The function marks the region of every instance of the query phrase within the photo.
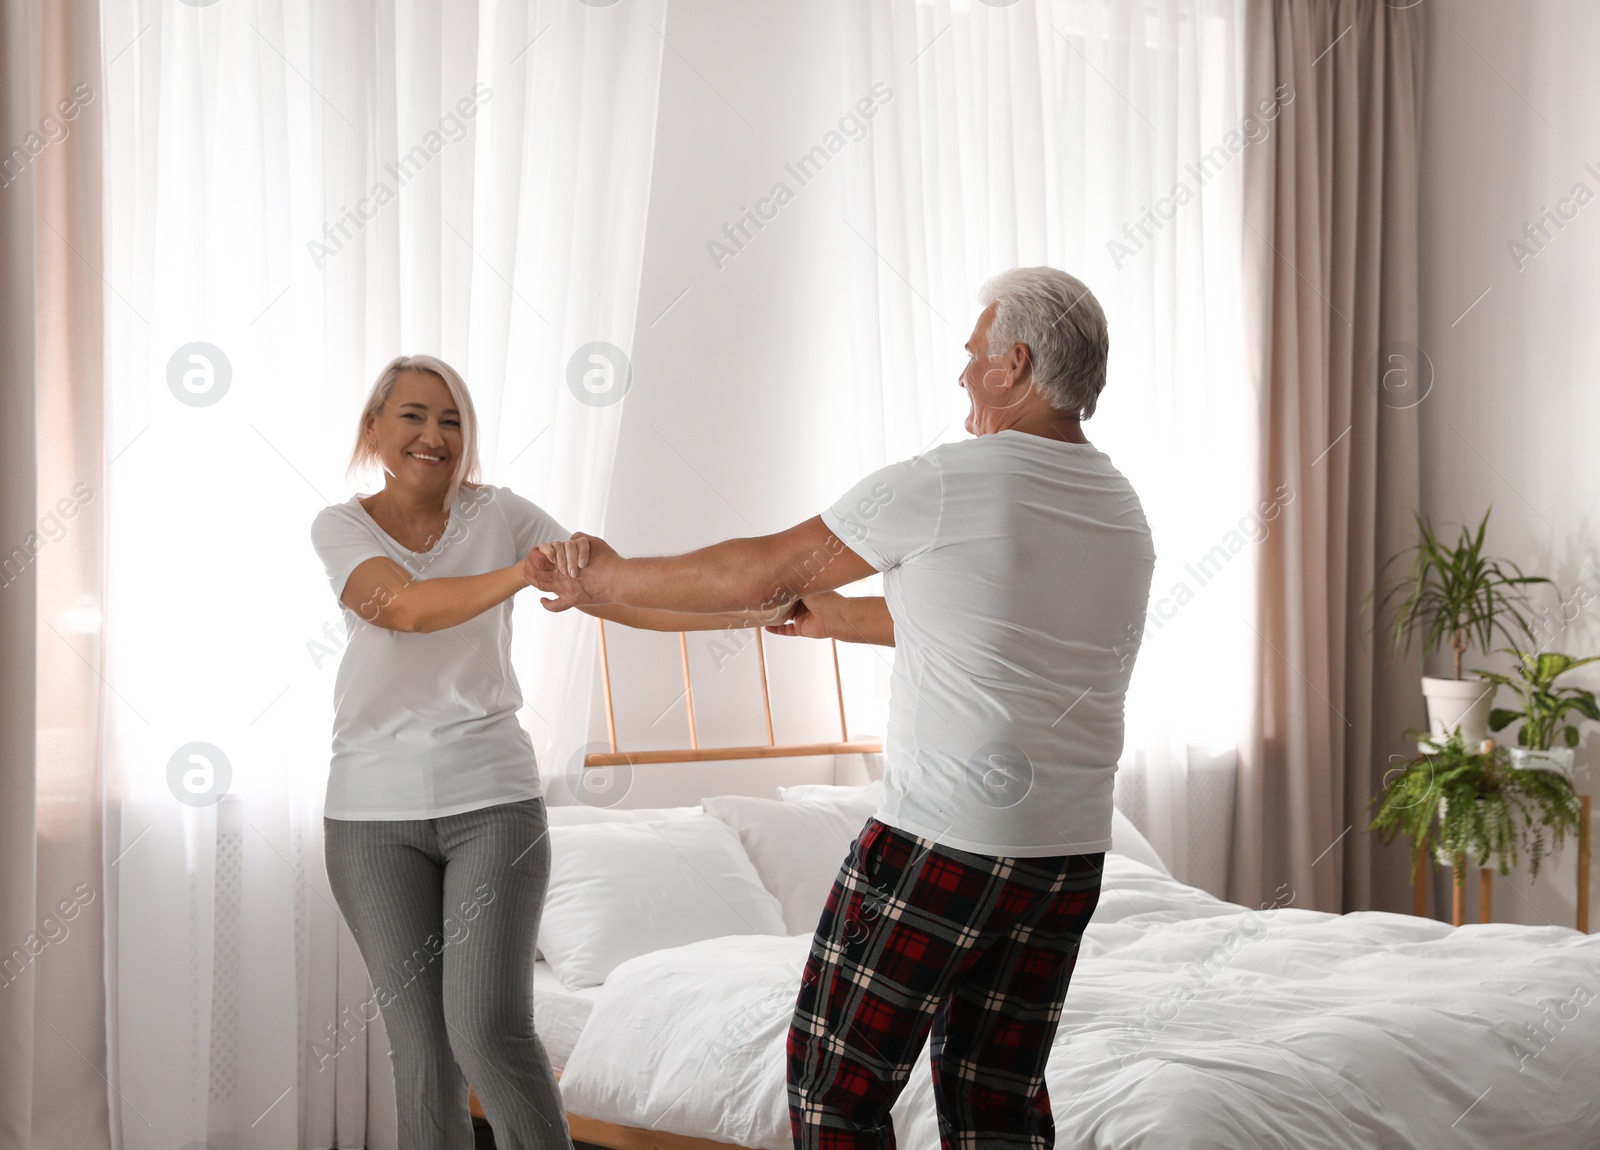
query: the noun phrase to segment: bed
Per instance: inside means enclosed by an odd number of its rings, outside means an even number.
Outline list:
[[[1296,907],[1292,890],[1260,909],[1233,905],[1173,879],[1130,823],[1119,814],[1100,903],[1085,939],[1047,1071],[1060,1146],[1123,1150],[1378,1149],[1443,1146],[1591,1150],[1600,1144],[1600,1106],[1590,1085],[1600,1048],[1600,938],[1565,928],[1448,923],[1388,913],[1325,914]],[[584,827],[552,825],[552,883],[535,989],[538,1028],[556,1062],[574,1139],[624,1150],[701,1150],[728,1145],[777,1150],[791,1146],[784,1083],[784,1041],[810,933],[790,928],[838,866],[823,826],[858,827],[871,800],[856,788],[795,788],[782,801],[720,798],[668,812],[580,812]],[[892,1113],[897,1144],[906,1150],[936,1150],[939,1142],[925,1054]],[[711,899],[734,918],[695,923],[686,892],[695,881],[718,888]],[[618,902],[594,884],[623,886],[643,865],[655,873],[636,903]],[[771,906],[736,886],[735,840],[750,863],[745,886],[770,884]],[[658,839],[677,836],[653,864],[617,843]],[[738,929],[659,946],[660,932],[722,930],[732,921]],[[647,903],[682,903],[668,921],[650,921]],[[696,835],[716,840],[716,851],[697,856]],[[627,829],[603,829],[611,818],[627,819]],[[687,853],[683,875],[666,874]]]
[[[600,986],[570,990],[562,983],[548,962],[540,960],[534,966],[535,1027],[555,1068],[560,1072],[570,1057],[600,993]]]
[[[1454,926],[1419,916],[1371,912],[1340,915],[1304,910],[1287,887],[1261,908],[1234,905],[1175,880],[1132,823],[1118,811],[1100,900],[1082,946],[1047,1070],[1059,1146],[1099,1150],[1406,1150],[1421,1148],[1592,1150],[1600,1146],[1600,1101],[1591,1085],[1600,1050],[1600,938],[1574,929],[1484,923]],[[668,810],[551,807],[552,877],[537,943],[535,1022],[556,1065],[573,1139],[621,1150],[788,1150],[784,1042],[813,928],[834,876],[878,798],[875,787],[780,787],[778,800],[723,796]],[[901,1150],[939,1150],[930,1071],[925,1050],[891,1115]],[[731,757],[697,745],[687,651],[682,651],[690,751],[618,751],[603,626],[599,627],[610,751],[585,765]],[[775,744],[764,656],[759,662],[769,745],[730,750],[767,756],[818,751]],[[841,749],[859,750],[848,734],[835,651]],[[1586,886],[1588,853],[1580,850],[1580,891]]]

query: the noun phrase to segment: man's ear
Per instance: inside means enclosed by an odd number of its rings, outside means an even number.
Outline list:
[[[1012,369],[1012,384],[1021,386],[1031,381],[1031,349],[1025,344],[1018,344],[1013,346],[1008,357],[1009,365]]]

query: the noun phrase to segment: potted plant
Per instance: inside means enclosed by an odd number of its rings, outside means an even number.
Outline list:
[[[1452,731],[1431,750],[1411,759],[1389,775],[1371,803],[1377,810],[1370,827],[1385,844],[1401,832],[1414,843],[1411,877],[1414,881],[1424,842],[1431,835],[1438,861],[1453,868],[1459,881],[1466,856],[1472,856],[1480,867],[1494,866],[1503,876],[1519,861],[1519,850],[1528,852],[1532,876],[1536,879],[1544,856],[1562,845],[1567,833],[1579,833],[1582,807],[1568,776],[1545,769],[1527,769],[1514,764],[1504,748],[1487,739],[1475,750],[1467,748],[1458,729]]]
[[[1390,582],[1383,592],[1380,611],[1399,599],[1388,630],[1393,649],[1408,648],[1413,634],[1420,632],[1425,658],[1447,643],[1452,654],[1452,678],[1423,676],[1422,685],[1428,708],[1431,738],[1438,743],[1459,726],[1465,746],[1476,746],[1487,734],[1492,700],[1498,684],[1487,679],[1463,679],[1463,656],[1475,644],[1486,654],[1497,634],[1513,645],[1532,636],[1531,624],[1522,609],[1526,606],[1525,586],[1552,582],[1544,577],[1525,575],[1515,563],[1482,554],[1488,516],[1488,510],[1474,532],[1464,524],[1453,547],[1441,541],[1427,517],[1416,516],[1420,542],[1390,560],[1412,555],[1409,573]]]
[[[1558,652],[1531,653],[1513,647],[1505,650],[1515,658],[1515,675],[1484,671],[1476,672],[1483,678],[1510,689],[1522,704],[1518,709],[1494,708],[1489,717],[1489,727],[1497,732],[1519,720],[1517,746],[1509,749],[1513,764],[1521,768],[1557,770],[1571,776],[1574,748],[1579,744],[1579,731],[1566,717],[1574,712],[1586,719],[1600,721],[1600,709],[1592,692],[1576,687],[1555,687],[1554,679],[1577,667],[1600,661],[1600,657],[1578,659]]]

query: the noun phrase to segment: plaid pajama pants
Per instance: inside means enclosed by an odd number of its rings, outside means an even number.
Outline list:
[[[790,1124],[797,1150],[894,1150],[890,1112],[931,1029],[930,1053],[941,1143],[944,1150],[1013,1146],[1050,1150],[1055,1130],[1043,1074],[1083,932],[1098,901],[1104,853],[1036,858],[992,857],[947,849],[869,818],[828,896],[808,957],[787,1042]]]

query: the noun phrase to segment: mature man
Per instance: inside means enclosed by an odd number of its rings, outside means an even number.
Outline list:
[[[770,631],[895,646],[882,806],[857,837],[821,912],[787,1041],[791,1126],[798,1149],[891,1146],[890,1110],[929,1034],[941,1136],[946,1146],[1053,1145],[1054,1127],[1043,1073],[1082,935],[1097,901],[1111,826],[1113,773],[1122,748],[1124,698],[1144,620],[1154,557],[1148,526],[1131,485],[1081,433],[1104,385],[1108,340],[1103,310],[1082,282],[1054,268],[1018,268],[985,283],[960,382],[969,396],[968,440],[945,444],[866,476],[827,511],[775,536],[730,540],[679,556],[625,559],[596,537],[576,536],[531,553],[524,572],[554,610],[605,602],[691,612],[766,611]],[[877,571],[884,572],[884,597],[843,597],[832,591]]]

